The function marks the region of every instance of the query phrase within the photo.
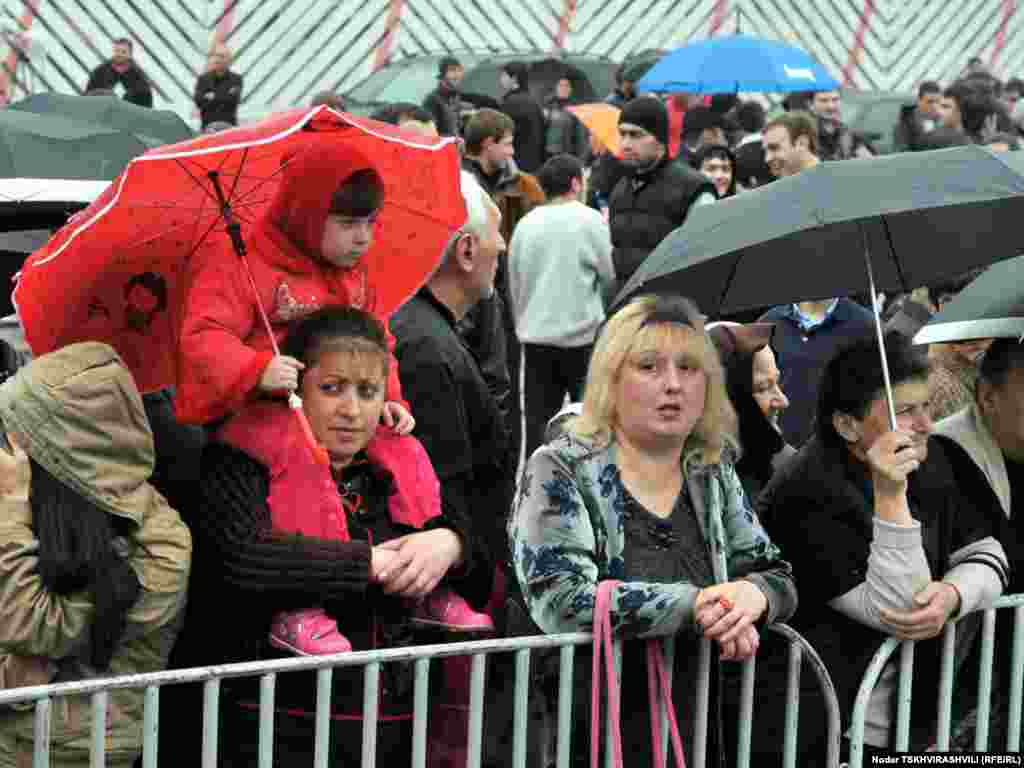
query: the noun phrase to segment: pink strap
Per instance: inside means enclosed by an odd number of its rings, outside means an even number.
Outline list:
[[[614,768],[623,768],[620,711],[620,694],[614,662],[614,650],[610,614],[611,592],[622,582],[611,580],[599,581],[595,602],[593,626],[592,692],[591,703],[591,768],[599,768],[601,720],[600,716],[601,668],[601,657],[604,652],[607,679],[608,704],[611,729],[609,734]],[[646,642],[652,743],[655,768],[665,768],[665,757],[661,748],[661,707],[663,701],[667,715],[670,736],[677,768],[686,768],[683,746],[671,693],[671,679],[657,640],[651,639]]]

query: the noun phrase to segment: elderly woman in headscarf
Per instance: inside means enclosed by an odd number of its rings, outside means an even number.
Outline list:
[[[775,326],[770,323],[743,324],[727,322],[717,322],[708,325],[708,333],[718,351],[725,374],[726,389],[738,416],[741,457],[736,464],[736,470],[749,499],[753,500],[772,477],[774,471],[797,451],[783,439],[778,427],[779,416],[790,404],[780,385],[780,374],[770,342]]]

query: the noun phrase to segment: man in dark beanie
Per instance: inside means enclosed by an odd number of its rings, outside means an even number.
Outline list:
[[[618,181],[611,194],[609,209],[615,271],[621,286],[625,283],[650,252],[673,230],[683,223],[692,206],[713,202],[717,199],[713,185],[703,174],[670,158],[668,151],[669,118],[665,105],[655,97],[641,97],[628,102],[620,114],[619,123],[621,158],[627,169],[626,175]]]
[[[511,62],[504,65],[500,78],[501,85],[506,93],[500,109],[513,120],[515,126],[514,133],[515,162],[519,169],[527,173],[534,173],[543,165],[545,158],[546,123],[542,107],[536,98],[532,96],[529,90],[529,68],[525,62]]]

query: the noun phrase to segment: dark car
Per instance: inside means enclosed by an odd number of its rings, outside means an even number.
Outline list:
[[[574,101],[583,102],[603,99],[614,87],[614,76],[617,64],[610,59],[598,56],[571,54],[556,58],[541,50],[521,51],[459,51],[416,56],[399,60],[369,75],[345,94],[351,112],[358,114],[367,114],[384,105],[400,102],[421,103],[428,93],[436,87],[439,61],[447,56],[456,56],[465,68],[462,90],[468,102],[481,106],[498,104],[503,95],[499,82],[502,66],[513,61],[529,62],[531,70],[530,90],[543,102],[553,92],[557,79],[567,74],[573,82]]]
[[[842,120],[850,129],[864,138],[878,154],[888,154],[894,152],[893,141],[894,129],[900,117],[901,109],[905,106],[916,104],[912,94],[901,92],[863,91],[843,89],[841,93],[841,106]]]

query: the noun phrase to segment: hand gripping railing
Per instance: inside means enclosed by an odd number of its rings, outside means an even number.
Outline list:
[[[365,668],[362,767],[376,767],[377,705],[382,664],[398,662],[414,662],[412,768],[426,767],[430,661],[455,656],[471,656],[467,768],[480,768],[483,742],[484,692],[487,656],[492,653],[515,653],[512,768],[526,768],[531,651],[556,648],[560,649],[555,768],[569,768],[572,744],[573,662],[576,646],[590,644],[591,635],[580,633],[444,644],[193,668],[0,691],[0,706],[35,702],[33,768],[49,767],[50,718],[53,699],[70,696],[91,696],[92,724],[90,768],[101,768],[105,763],[105,726],[110,691],[144,688],[143,741],[143,768],[157,768],[160,688],[166,684],[203,683],[202,767],[213,768],[217,765],[220,685],[225,678],[260,677],[258,752],[258,768],[271,768],[273,762],[275,685],[278,673],[317,671],[314,741],[314,768],[327,768],[329,755],[331,687],[334,667],[361,667]],[[767,628],[790,641],[784,746],[785,768],[795,768],[801,662],[808,659],[825,695],[828,723],[827,768],[837,768],[839,761],[840,709],[830,677],[817,653],[797,632],[782,624]],[[702,640],[700,645],[692,765],[701,768],[706,764],[711,642]],[[749,768],[754,704],[755,659],[744,662],[740,704],[737,755],[737,768]],[[674,642],[670,637],[666,642],[666,656],[671,664]]]
[[[1002,596],[983,612],[981,647],[981,663],[979,668],[977,721],[974,749],[981,752],[988,748],[996,622],[996,610],[1014,608],[1008,732],[1006,751],[1020,752],[1022,700],[1024,693],[1024,594]],[[906,752],[910,746],[910,726],[914,651],[915,641],[901,641],[897,638],[888,638],[879,649],[866,670],[856,697],[851,719],[849,768],[862,768],[865,725],[869,701],[881,675],[895,651],[900,648],[895,750],[899,752]],[[935,748],[940,752],[949,750],[950,745],[955,656],[956,622],[949,622],[943,632]]]

